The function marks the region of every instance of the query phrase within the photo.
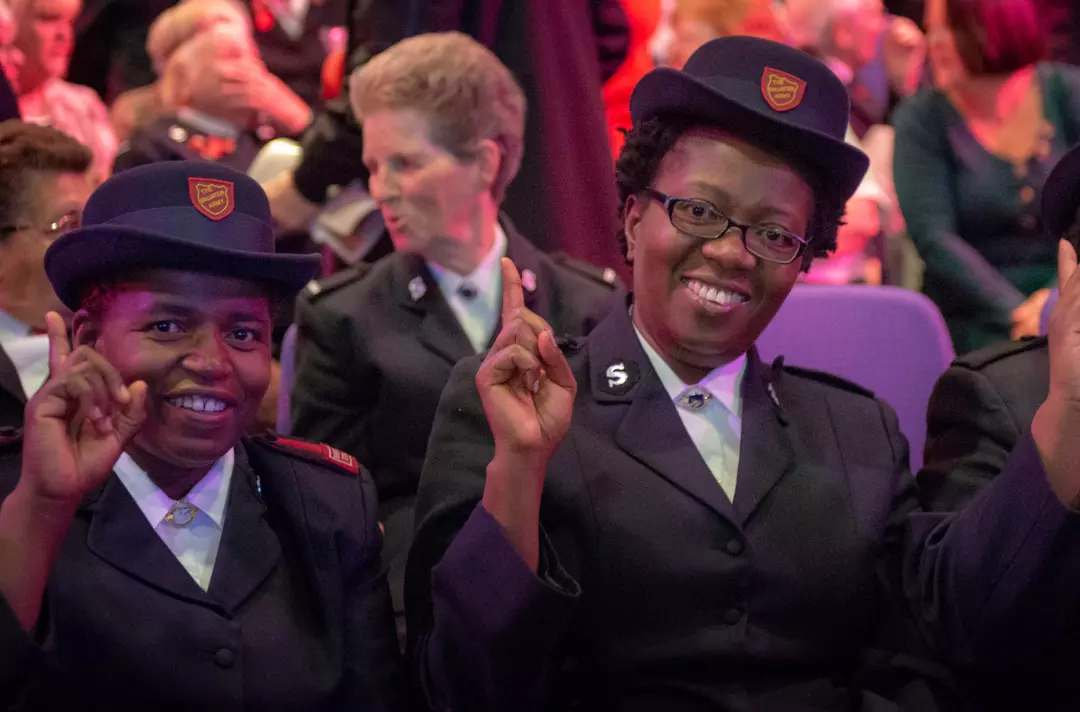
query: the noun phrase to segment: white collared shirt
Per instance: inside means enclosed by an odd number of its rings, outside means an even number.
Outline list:
[[[49,343],[47,334],[33,335],[30,327],[0,309],[0,345],[16,369],[24,394],[28,400],[43,386],[49,375]]]
[[[157,486],[140,466],[126,453],[121,455],[113,469],[156,533],[202,589],[207,590],[211,580],[223,530],[228,494],[235,462],[234,450],[230,449],[190,491],[182,500],[198,509],[194,521],[184,528],[164,520],[175,502]]]
[[[500,225],[496,225],[492,248],[470,275],[461,276],[432,262],[426,263],[446,300],[476,353],[480,353],[486,350],[500,315],[501,305],[501,279],[500,258],[505,254],[507,238]],[[471,285],[477,292],[473,299],[465,299],[458,291],[463,283]]]
[[[696,384],[685,384],[648,342],[635,325],[635,332],[653,368],[673,402],[687,432],[708,467],[729,499],[734,502],[737,479],[741,438],[742,384],[745,373],[746,359],[745,354],[725,365],[713,370]],[[695,385],[706,390],[713,396],[700,411],[690,411],[678,405],[679,396],[687,389]]]

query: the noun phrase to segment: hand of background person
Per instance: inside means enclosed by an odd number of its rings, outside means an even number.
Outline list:
[[[63,320],[56,312],[50,312],[46,318],[48,327],[50,378],[26,405],[22,469],[19,488],[37,500],[74,508],[86,494],[104,481],[127,444],[145,422],[146,385],[142,380],[126,387],[117,371],[98,353],[86,346],[71,350]]]
[[[882,53],[887,75],[894,91],[901,96],[910,96],[917,91],[927,55],[927,44],[925,35],[914,21],[906,17],[894,16],[890,21],[883,38]]]
[[[1039,332],[1042,311],[1050,295],[1050,289],[1040,289],[1033,293],[1018,307],[1012,311],[1012,324],[1011,337],[1014,341],[1027,336],[1036,336]]]

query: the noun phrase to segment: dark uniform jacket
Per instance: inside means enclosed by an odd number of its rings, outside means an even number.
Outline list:
[[[150,163],[173,160],[197,161],[201,160],[215,162],[241,172],[246,172],[264,144],[252,132],[242,131],[234,138],[226,138],[210,134],[176,117],[166,117],[136,131],[122,147],[115,160],[114,173]]]
[[[0,347],[0,428],[22,428],[24,421],[24,412],[27,400],[17,370],[4,350]]]
[[[666,710],[962,710],[945,678],[924,656],[933,652],[961,667],[1006,665],[1040,648],[1080,597],[1080,520],[1052,495],[1031,438],[1023,436],[1005,471],[965,515],[922,513],[895,413],[866,390],[827,374],[762,364],[751,351],[743,384],[742,439],[735,502],[729,501],[686,433],[675,406],[648,363],[623,304],[598,326],[569,360],[579,387],[570,430],[548,464],[541,509],[540,576],[531,573],[480,502],[494,445],[473,380],[479,359],[459,363],[444,393],[432,433],[417,502],[417,529],[407,571],[408,630],[416,674],[433,709]]]
[[[296,379],[291,398],[292,430],[298,437],[330,444],[355,455],[375,476],[386,537],[384,556],[389,565],[396,610],[402,612],[401,582],[413,525],[413,504],[429,433],[441,393],[456,362],[475,353],[421,256],[396,252],[369,268],[355,268],[316,283],[299,297],[297,310],[298,340]],[[505,219],[502,223],[508,239],[507,253],[522,273],[533,272],[536,289],[524,291],[525,305],[548,321],[557,336],[580,336],[591,330],[610,309],[614,286],[559,266],[527,242]],[[423,295],[415,299],[417,285],[422,285]]]
[[[118,478],[112,477],[79,508],[48,581],[41,618],[32,640],[0,597],[0,707],[21,710],[394,710],[398,702],[398,661],[385,576],[381,569],[374,486],[366,473],[358,475],[325,458],[273,439],[245,439],[238,444],[222,537],[209,590],[204,593],[160,539]],[[17,483],[19,468],[17,455],[0,467],[0,495],[7,496]]]
[[[1045,336],[995,345],[956,360],[937,383],[930,401],[924,466],[918,477],[925,507],[943,511],[959,511],[1001,475],[1012,452],[1023,441],[1036,412],[1049,393],[1049,353]],[[1048,652],[1028,659],[1009,674],[990,679],[980,676],[966,682],[984,710],[1075,710],[1080,696],[1080,681],[1076,673],[1080,666],[1080,623],[1075,612],[1058,622],[1059,636]]]

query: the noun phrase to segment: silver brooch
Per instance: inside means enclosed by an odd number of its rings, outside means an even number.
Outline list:
[[[174,526],[183,528],[188,526],[195,520],[198,510],[195,506],[183,500],[179,500],[173,504],[169,511],[165,516],[165,521]]]
[[[427,288],[425,283],[422,277],[416,275],[408,284],[408,288],[410,296],[414,302],[420,299],[425,295]]]
[[[698,386],[692,386],[683,391],[679,396],[677,400],[677,404],[684,409],[694,412],[698,412],[704,409],[712,398],[712,394],[705,389]]]

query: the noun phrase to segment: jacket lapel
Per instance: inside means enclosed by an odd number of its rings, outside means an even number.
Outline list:
[[[474,354],[473,348],[443,296],[437,283],[421,257],[417,255],[400,253],[400,258],[395,265],[394,291],[403,307],[420,315],[421,321],[418,339],[422,345],[445,359],[452,365],[464,358]]]
[[[212,601],[196,583],[156,533],[119,478],[114,475],[109,478],[96,496],[92,496],[83,504],[83,508],[93,513],[87,540],[88,549],[115,567],[150,585],[165,591],[181,599],[212,605]]]
[[[794,468],[796,461],[795,453],[785,415],[773,384],[772,369],[762,363],[754,348],[747,354],[747,368],[743,384],[742,434],[737,482],[734,504],[739,516],[739,523],[744,526],[775,485]]]
[[[255,477],[244,444],[238,444],[235,450],[236,459],[230,489],[223,532],[208,592],[212,598],[230,610],[236,610],[273,571],[282,553],[280,542],[265,518],[266,509],[254,489]]]
[[[27,399],[24,391],[17,371],[14,365],[4,350],[0,347],[0,388],[6,391],[19,401],[25,403]]]
[[[617,429],[615,439],[618,447],[671,483],[730,521],[738,521],[734,508],[688,435],[670,397],[652,368],[636,336],[624,303],[615,306],[621,313],[605,319],[590,336],[588,341],[591,389],[596,401],[608,403],[627,403],[628,407]],[[632,386],[624,392],[613,394],[608,369],[621,364],[623,368],[615,373],[630,374],[623,387]]]

